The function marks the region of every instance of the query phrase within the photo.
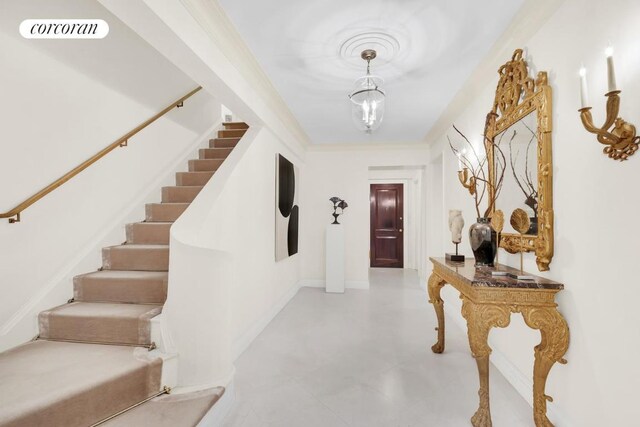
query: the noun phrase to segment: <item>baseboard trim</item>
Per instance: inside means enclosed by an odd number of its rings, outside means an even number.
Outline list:
[[[244,333],[234,342],[232,351],[233,359],[237,359],[249,346],[253,341],[266,327],[275,317],[289,302],[297,293],[300,288],[300,282],[299,282],[291,286],[291,287],[279,300]]]
[[[302,287],[325,288],[325,280],[319,279],[303,279],[299,281],[299,286]],[[352,289],[369,290],[370,286],[369,281],[354,281],[347,280],[345,283],[345,289]]]

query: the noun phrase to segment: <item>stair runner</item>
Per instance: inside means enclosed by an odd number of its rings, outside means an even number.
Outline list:
[[[146,204],[146,221],[126,225],[126,243],[102,250],[103,267],[98,271],[74,277],[74,297],[71,302],[39,313],[39,339],[0,353],[0,427],[53,426],[90,426],[156,394],[161,390],[162,359],[142,347],[151,347],[150,320],[159,314],[166,299],[169,258],[169,233],[171,224],[182,214],[237,144],[248,128],[244,122],[225,123],[217,138],[210,140],[208,148],[199,150],[199,158],[188,161],[188,172],[176,173],[176,185],[162,188],[161,203]],[[181,399],[159,397],[136,408],[136,412],[113,419],[109,425],[120,425],[118,419],[126,417],[133,419],[146,411],[162,415],[164,406],[168,412],[173,412]],[[197,408],[200,419],[223,392],[217,389],[208,394],[195,396],[189,407]],[[199,421],[183,415],[175,426],[194,425]]]

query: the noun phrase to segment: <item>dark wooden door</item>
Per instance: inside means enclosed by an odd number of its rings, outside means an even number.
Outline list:
[[[403,268],[403,184],[371,184],[370,189],[370,267],[388,267]]]

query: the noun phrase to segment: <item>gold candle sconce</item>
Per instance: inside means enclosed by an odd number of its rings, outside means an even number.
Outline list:
[[[610,158],[622,161],[626,160],[638,150],[638,146],[640,142],[640,137],[636,135],[636,129],[634,125],[624,120],[618,116],[620,107],[620,95],[621,91],[617,89],[613,61],[613,49],[610,47],[606,49],[608,77],[608,92],[605,96],[607,97],[605,123],[600,127],[594,126],[593,120],[588,102],[586,75],[586,71],[584,67],[580,69],[582,108],[579,109],[581,119],[584,126],[587,131],[597,135],[597,140],[605,146],[602,152]]]
[[[471,195],[474,195],[476,191],[476,182],[475,177],[469,175],[469,169],[465,167],[461,170],[458,171],[458,175],[460,182],[464,188],[468,190]]]

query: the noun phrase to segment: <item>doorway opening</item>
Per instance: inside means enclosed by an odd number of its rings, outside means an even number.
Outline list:
[[[404,187],[402,183],[393,183],[389,184],[370,184],[370,267],[404,268]]]
[[[374,246],[375,241],[373,234],[376,223],[371,215],[369,224],[367,224],[370,233],[369,256],[369,267],[385,267],[411,269],[417,270],[420,277],[425,278],[427,264],[425,255],[426,247],[425,227],[426,223],[426,191],[427,171],[424,165],[406,165],[402,166],[370,166],[368,173],[368,184],[366,188],[371,200],[371,186],[384,184],[402,186],[402,215],[396,215],[398,224],[395,229],[402,238],[402,252],[394,256],[380,257]],[[395,262],[386,262],[395,258]]]

